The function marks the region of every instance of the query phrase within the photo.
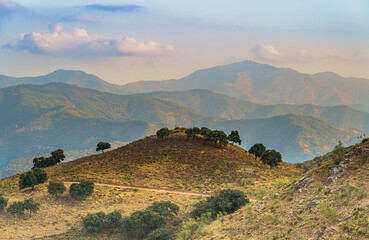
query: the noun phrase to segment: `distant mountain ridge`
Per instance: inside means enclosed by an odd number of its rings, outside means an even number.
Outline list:
[[[199,112],[212,116],[219,117],[231,120],[251,119],[268,118],[280,115],[285,115],[292,114],[297,115],[312,116],[332,123],[338,126],[349,128],[359,129],[369,131],[369,113],[356,110],[346,106],[340,106],[328,107],[309,104],[303,104],[299,105],[291,104],[265,105],[258,104],[248,101],[242,101],[236,98],[230,97],[225,95],[212,92],[210,90],[198,89],[192,89],[194,90],[180,91],[159,91],[148,93],[142,93],[136,95],[142,95],[169,101],[179,105],[187,107]]]

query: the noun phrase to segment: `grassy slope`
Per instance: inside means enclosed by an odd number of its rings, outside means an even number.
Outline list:
[[[369,186],[369,160],[362,161],[361,154],[355,154],[350,157],[345,157],[351,160],[343,174],[338,180],[327,188],[324,184],[329,175],[329,169],[333,164],[332,159],[321,166],[308,173],[307,177],[312,180],[300,193],[294,184],[285,186],[278,190],[273,191],[261,201],[249,205],[234,214],[214,222],[208,228],[208,234],[200,239],[270,239],[277,237],[276,239],[335,239],[339,240],[350,239],[369,239],[369,233],[369,198],[368,194]],[[309,209],[307,205],[312,199],[321,202],[316,207]],[[360,145],[369,154],[369,142]],[[279,192],[279,196],[273,195]]]
[[[299,171],[290,164],[284,163],[278,168],[270,169],[243,149],[232,145],[221,148],[207,143],[202,140],[187,140],[183,132],[179,132],[167,139],[158,139],[154,137],[149,137],[103,154],[94,155],[46,169],[50,180],[71,180],[83,178],[105,183],[125,184],[165,189],[212,193],[216,190],[226,187],[242,188],[237,182],[243,178],[250,178],[256,184],[271,184],[279,180],[290,181],[300,175]],[[35,191],[24,190],[18,191],[18,183],[19,175],[0,180],[0,192],[12,201],[20,200],[31,197],[42,204],[40,212],[33,216],[20,220],[6,213],[0,214],[1,237],[6,239],[12,236],[17,239],[55,235],[51,239],[112,239],[122,239],[121,235],[110,235],[106,233],[95,235],[86,235],[83,231],[81,217],[88,213],[102,211],[108,213],[114,210],[119,210],[123,215],[127,215],[136,210],[144,209],[154,201],[163,200],[173,201],[181,207],[180,218],[184,217],[199,198],[191,196],[161,193],[140,190],[136,192],[131,190],[125,190],[98,186],[93,196],[82,202],[74,201],[66,193],[56,201],[53,196],[48,196],[45,184],[37,186]]]

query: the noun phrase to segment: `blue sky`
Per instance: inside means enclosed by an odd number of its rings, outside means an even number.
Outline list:
[[[56,1],[26,0],[0,0],[0,74],[15,76],[34,76],[48,73],[57,69],[78,69],[97,75],[107,81],[122,84],[133,81],[166,79],[183,77],[198,69],[245,60],[252,60],[277,66],[293,68],[301,72],[314,73],[324,71],[333,71],[345,76],[369,77],[369,46],[369,1],[342,0],[308,1],[284,0],[260,0],[256,1],[244,0],[189,0],[185,1],[149,0],[122,1],[118,0],[91,1],[73,0]]]

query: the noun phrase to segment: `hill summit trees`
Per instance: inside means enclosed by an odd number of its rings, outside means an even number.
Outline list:
[[[51,156],[46,158],[43,156],[34,158],[33,161],[34,166],[33,167],[32,169],[37,168],[43,168],[59,164],[61,162],[65,159],[64,151],[62,149],[58,149],[58,150],[51,152]]]

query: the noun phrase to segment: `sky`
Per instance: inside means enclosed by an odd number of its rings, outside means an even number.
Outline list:
[[[351,76],[369,78],[369,0],[311,0],[307,1],[285,0],[176,0],[133,0],[129,1],[111,0],[100,1],[78,0],[51,1],[45,0],[0,0],[0,74],[17,77],[24,76],[37,76],[47,74],[58,69],[82,70],[112,83],[122,84],[142,80],[161,80],[182,78],[196,70],[247,60],[251,60],[280,67],[287,67],[306,73],[313,73],[331,71],[347,77]]]

